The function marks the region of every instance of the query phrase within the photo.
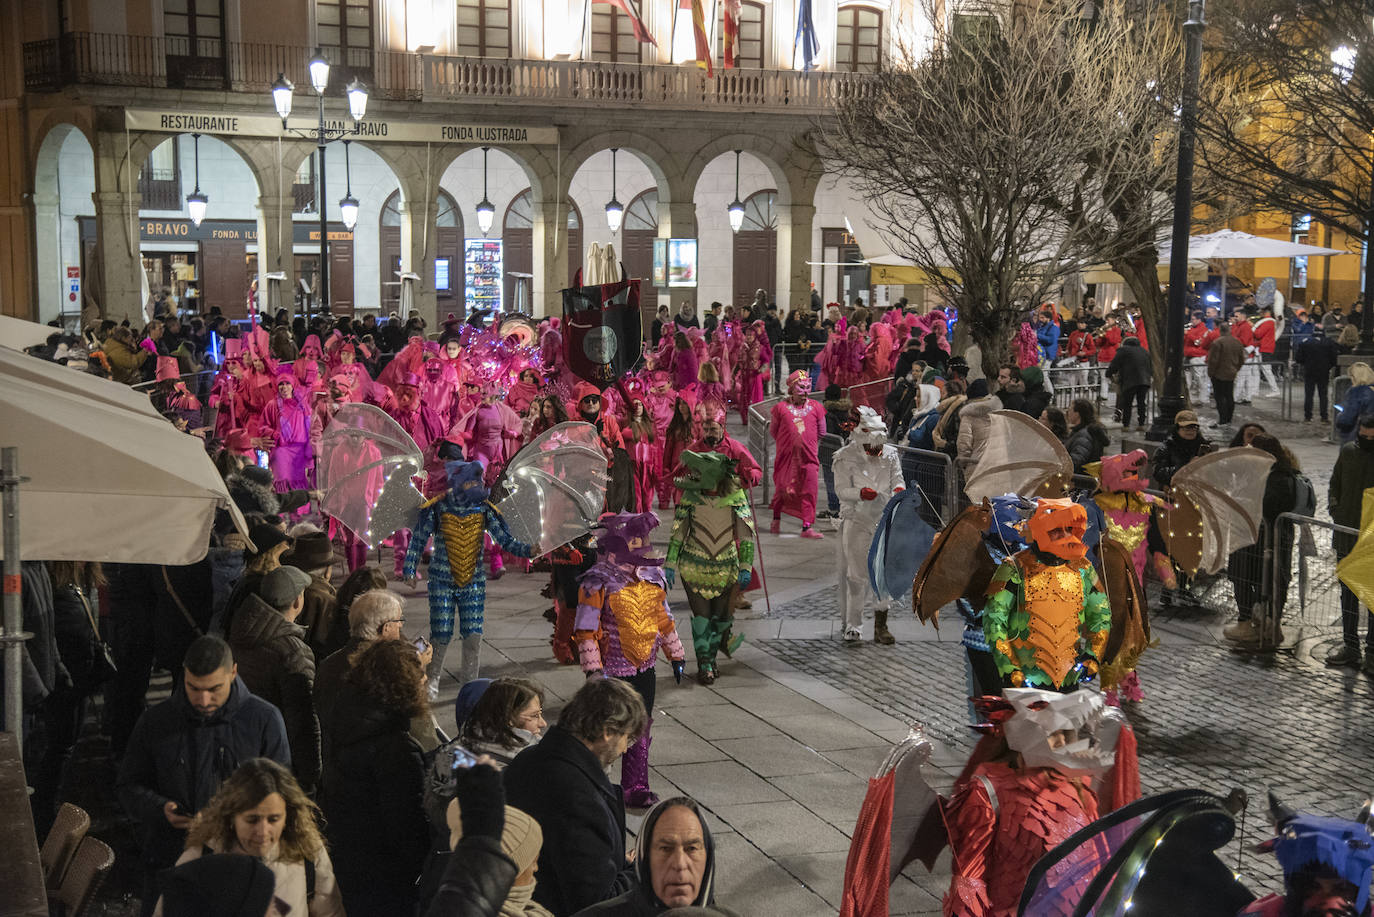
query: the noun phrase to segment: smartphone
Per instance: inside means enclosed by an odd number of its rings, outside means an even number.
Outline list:
[[[412,645],[418,654],[423,654],[430,646],[429,641],[423,636],[419,636],[412,641]]]
[[[450,764],[450,771],[473,767],[477,762],[476,757],[467,750],[456,744],[450,746],[449,753],[451,757]]]
[[[258,448],[255,452],[256,464],[260,467],[265,468],[269,468],[269,457],[267,452]]]

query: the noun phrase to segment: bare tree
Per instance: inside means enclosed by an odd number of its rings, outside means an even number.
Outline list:
[[[1170,181],[1171,105],[1163,105],[1178,77],[1178,43],[1167,23],[1128,14],[1121,2],[1110,0],[1088,21],[1078,11],[1047,7],[985,20],[989,27],[945,35],[924,53],[909,48],[863,97],[846,101],[822,129],[821,152],[863,192],[893,253],[909,258],[961,312],[990,372],[1005,359],[1016,329],[1032,307],[1051,296],[1068,276],[1094,263],[1109,262],[1125,276],[1148,315],[1163,316],[1155,275],[1156,239],[1170,212],[1162,193]]]
[[[1374,217],[1371,178],[1374,165],[1374,36],[1371,32],[1370,5],[1358,0],[1230,0],[1209,10],[1208,65],[1213,78],[1204,81],[1199,106],[1199,157],[1217,183],[1233,197],[1251,206],[1293,214],[1310,214],[1312,219],[1361,240],[1367,238]]]

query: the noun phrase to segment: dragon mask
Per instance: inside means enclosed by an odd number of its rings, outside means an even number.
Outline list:
[[[1039,551],[1067,560],[1083,559],[1086,555],[1087,549],[1084,539],[1087,528],[1087,514],[1082,506],[1066,499],[1053,499],[1045,498],[1039,500],[1027,524],[1031,541]]]
[[[725,489],[735,474],[736,460],[720,453],[710,452],[702,453],[687,451],[681,454],[680,460],[687,470],[687,474],[676,479],[675,486],[684,491],[693,491],[703,493],[715,493]]]

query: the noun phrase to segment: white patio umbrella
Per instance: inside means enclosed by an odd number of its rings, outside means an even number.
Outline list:
[[[0,315],[0,345],[18,350],[45,343],[49,336],[60,329],[7,315]]]
[[[1221,270],[1221,291],[1223,308],[1229,272],[1229,261],[1235,259],[1279,258],[1284,259],[1303,256],[1319,256],[1356,254],[1348,251],[1328,248],[1263,237],[1227,229],[1189,238],[1188,259],[1219,261]],[[1166,242],[1160,247],[1160,263],[1165,264],[1171,261],[1171,244]]]
[[[225,507],[242,533],[247,527],[199,439],[180,432],[150,409],[142,411],[129,399],[138,395],[125,387],[0,347],[0,445],[18,447],[19,472],[28,479],[19,486],[21,556],[27,560],[74,560],[181,565],[195,562],[205,556],[216,511]]]

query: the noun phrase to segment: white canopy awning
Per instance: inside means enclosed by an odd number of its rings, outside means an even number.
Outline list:
[[[19,473],[29,479],[20,486],[19,530],[23,560],[72,560],[179,565],[194,563],[205,556],[216,511],[227,507],[241,532],[247,527],[199,439],[178,431],[148,406],[146,398],[115,382],[87,375],[0,347],[0,446],[17,446]]]
[[[1338,249],[1326,248],[1259,236],[1232,230],[1226,229],[1189,238],[1188,255],[1189,259],[1210,260],[1273,258],[1289,258],[1303,256],[1341,255],[1358,253]],[[1160,263],[1166,263],[1170,260],[1171,244],[1167,241],[1160,246]]]
[[[21,349],[45,343],[51,334],[58,333],[60,329],[7,315],[0,315],[0,346]]]

